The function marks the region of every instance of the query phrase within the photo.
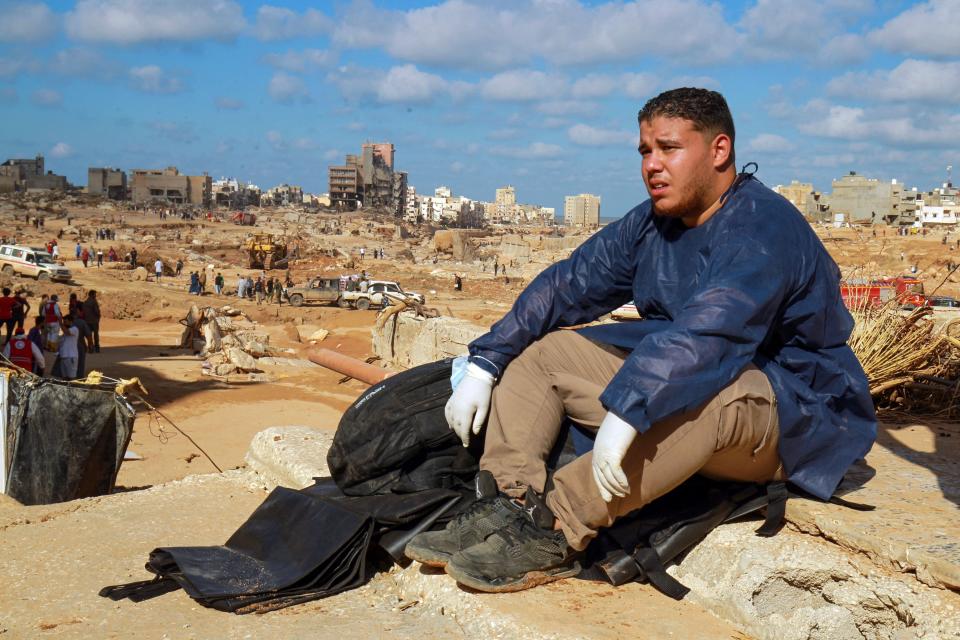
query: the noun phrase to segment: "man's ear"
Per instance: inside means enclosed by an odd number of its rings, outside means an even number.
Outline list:
[[[733,148],[733,142],[727,134],[721,133],[716,136],[711,145],[711,150],[715,169],[720,170],[725,170],[734,159]]]

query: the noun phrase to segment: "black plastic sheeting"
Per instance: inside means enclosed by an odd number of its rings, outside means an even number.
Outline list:
[[[47,504],[106,494],[112,492],[131,434],[135,411],[125,399],[114,392],[113,387],[78,385],[56,380],[31,377],[8,376],[6,457],[9,462],[6,494],[26,505]]]
[[[203,606],[234,613],[262,613],[313,600],[361,586],[393,562],[403,562],[403,551],[409,538],[451,513],[456,504],[463,502],[463,493],[445,489],[433,489],[416,493],[354,497],[343,496],[331,478],[318,478],[314,485],[298,491],[278,486],[223,546],[157,548],[151,552],[146,568],[156,575],[156,579],[106,587],[98,593],[114,600],[129,599],[137,603],[181,588]]]

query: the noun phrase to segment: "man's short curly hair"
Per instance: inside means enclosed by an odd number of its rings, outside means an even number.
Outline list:
[[[735,140],[735,129],[732,115],[725,99],[720,93],[706,89],[685,87],[666,91],[647,101],[638,114],[638,122],[649,122],[655,117],[681,118],[692,122],[695,129],[710,135],[726,134],[731,140],[732,144]]]

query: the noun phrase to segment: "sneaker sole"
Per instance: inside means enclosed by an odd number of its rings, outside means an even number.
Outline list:
[[[434,550],[420,547],[410,544],[408,544],[403,553],[410,559],[418,562],[426,566],[443,569],[446,568],[452,557],[452,555],[443,554]]]
[[[578,575],[582,568],[577,561],[572,567],[559,567],[543,571],[532,571],[515,578],[503,578],[495,581],[472,575],[460,569],[454,564],[447,565],[446,572],[460,584],[475,590],[490,593],[501,593],[516,592]]]

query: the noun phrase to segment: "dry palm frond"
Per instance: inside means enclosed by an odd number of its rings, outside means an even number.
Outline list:
[[[860,361],[867,376],[872,395],[877,395],[901,385],[913,382],[918,376],[933,377],[951,377],[958,364],[956,344],[943,333],[936,331],[934,324],[928,319],[929,310],[920,308],[907,315],[903,315],[894,303],[878,307],[864,306],[852,311],[856,324],[848,342]]]

